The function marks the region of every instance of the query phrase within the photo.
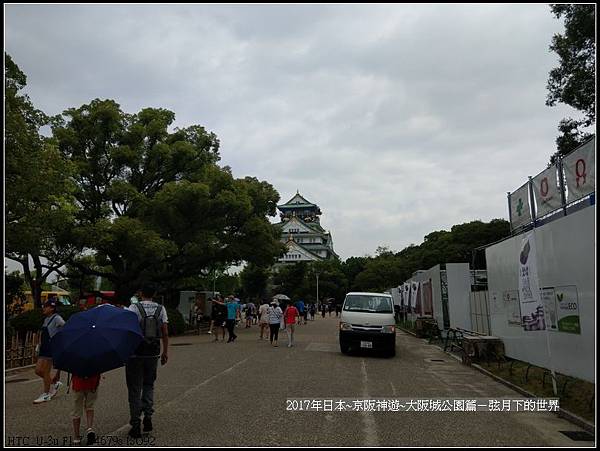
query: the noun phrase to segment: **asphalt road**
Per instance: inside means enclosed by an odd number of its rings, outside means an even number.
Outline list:
[[[335,317],[320,318],[296,329],[296,347],[286,348],[286,334],[281,335],[278,349],[258,340],[258,327],[236,329],[239,337],[234,344],[214,343],[210,335],[171,338],[170,362],[159,370],[155,391],[154,431],[138,444],[161,446],[592,446],[593,442],[575,442],[559,432],[582,430],[552,413],[528,412],[324,412],[288,411],[286,399],[316,399],[327,400],[350,399],[523,399],[520,395],[471,368],[464,366],[425,341],[403,333],[397,335],[397,356],[392,358],[370,353],[341,355],[337,342],[337,321]],[[51,402],[38,405],[31,404],[41,391],[41,383],[30,370],[12,374],[5,382],[5,447],[27,443],[31,446],[68,444],[71,432],[70,415],[72,396],[63,388]],[[102,444],[127,446],[128,408],[124,370],[120,369],[103,375],[96,407],[96,430]]]

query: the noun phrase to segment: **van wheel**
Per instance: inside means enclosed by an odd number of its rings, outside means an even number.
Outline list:
[[[349,345],[346,343],[342,343],[341,341],[340,346],[341,352],[344,354],[348,354],[350,349]]]

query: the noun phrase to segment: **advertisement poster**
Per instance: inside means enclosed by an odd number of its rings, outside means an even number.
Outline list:
[[[536,250],[536,246],[534,232],[524,234],[519,255],[519,270],[518,274],[519,282],[519,296],[521,312],[522,324],[525,331],[536,331],[545,330],[544,307],[540,295],[540,291],[537,271]]]
[[[555,293],[555,289],[551,287],[546,287],[541,289],[540,294],[544,306],[545,312],[545,319],[549,330],[558,330],[558,323],[556,302]]]
[[[577,334],[581,333],[580,321],[578,305],[578,295],[576,286],[564,286],[555,288],[555,294],[558,325],[558,331]]]
[[[503,299],[505,306],[504,310],[507,312],[508,325],[512,325],[521,326],[521,316],[519,299],[517,290],[511,290],[503,292]]]

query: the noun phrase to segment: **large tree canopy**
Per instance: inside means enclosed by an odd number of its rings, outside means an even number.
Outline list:
[[[554,35],[550,49],[559,56],[559,66],[550,71],[547,87],[548,91],[546,104],[553,107],[559,102],[569,105],[583,113],[584,118],[579,120],[568,118],[563,119],[558,126],[560,134],[556,141],[559,155],[565,155],[593,135],[581,129],[591,126],[595,123],[595,19],[595,4],[559,4],[551,5],[551,9],[556,18],[564,17],[565,33]]]
[[[219,168],[219,140],[200,125],[168,131],[175,118],[174,113],[164,109],[146,108],[135,114],[125,114],[115,101],[97,99],[79,108],[70,109],[54,120],[53,132],[62,154],[76,165],[76,199],[81,208],[77,225],[72,232],[73,239],[81,252],[91,251],[95,254],[94,265],[86,265],[84,259],[72,262],[84,272],[109,278],[121,299],[128,299],[143,280],[153,279],[168,289],[176,289],[180,281],[199,274],[217,264],[225,266],[245,261],[268,265],[283,251],[276,232],[266,217],[274,214],[279,195],[271,185],[253,178],[235,179],[227,168]]]

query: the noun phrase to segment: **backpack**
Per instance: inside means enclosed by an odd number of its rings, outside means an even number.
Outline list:
[[[156,356],[160,355],[160,338],[162,337],[161,328],[162,324],[160,320],[160,316],[162,312],[163,306],[159,304],[153,315],[147,315],[145,310],[141,303],[137,303],[136,305],[142,317],[142,331],[144,336],[143,340],[136,350],[135,354],[139,356]]]

